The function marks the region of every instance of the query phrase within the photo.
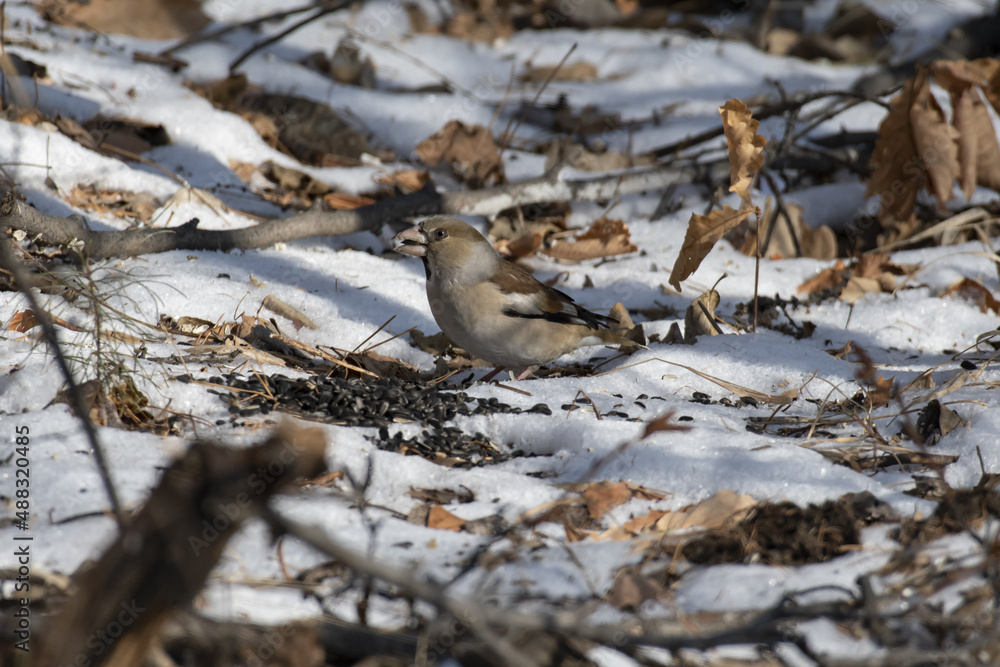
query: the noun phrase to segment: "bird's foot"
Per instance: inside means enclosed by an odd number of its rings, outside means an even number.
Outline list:
[[[501,366],[496,368],[490,372],[480,379],[480,383],[481,382],[485,383],[490,381],[505,368]]]

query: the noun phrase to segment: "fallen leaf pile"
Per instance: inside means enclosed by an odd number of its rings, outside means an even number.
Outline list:
[[[852,260],[847,264],[842,260],[837,260],[833,266],[821,271],[815,276],[798,286],[797,293],[819,297],[834,296],[845,302],[852,304],[865,295],[872,293],[893,292],[897,287],[897,277],[911,275],[917,269],[916,265],[896,265],[887,256],[878,254],[867,254]]]
[[[233,162],[230,166],[240,179],[257,192],[261,198],[284,208],[303,210],[312,207],[316,199],[322,200],[329,208],[337,210],[349,210],[374,203],[376,199],[363,195],[351,195],[334,191],[324,182],[314,178],[305,172],[270,161],[259,168],[250,163]]]
[[[76,185],[71,188],[64,198],[71,205],[105,215],[109,215],[120,218],[132,219],[145,224],[151,223],[154,212],[160,207],[161,202],[148,193],[139,193],[98,189],[91,185]]]
[[[296,96],[268,93],[249,83],[244,74],[233,74],[227,78],[200,84],[188,84],[189,88],[207,99],[218,108],[240,115],[254,128],[266,143],[305,164],[323,167],[358,166],[362,155],[379,153],[370,144],[364,133],[356,129],[339,113],[324,103]]]
[[[457,120],[451,120],[440,130],[433,135],[423,140],[416,148],[417,155],[429,166],[435,166],[442,163],[450,167],[454,176],[472,189],[495,186],[505,182],[504,169],[499,150],[490,130],[480,125],[467,125]]]
[[[977,185],[1000,191],[1000,148],[990,114],[1000,112],[1000,59],[981,59],[973,61],[937,61],[921,66],[892,100],[891,110],[880,126],[873,156],[874,171],[865,194],[879,197],[879,220],[886,229],[905,226],[914,216],[918,193],[922,190],[930,191],[941,208],[953,199],[954,186],[958,184],[967,200]],[[949,97],[939,101],[931,85],[939,86]],[[951,105],[947,114],[942,103]]]

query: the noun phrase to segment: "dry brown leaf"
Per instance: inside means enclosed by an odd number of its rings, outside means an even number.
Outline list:
[[[404,193],[410,193],[415,192],[423,188],[429,182],[429,175],[428,170],[412,169],[395,172],[381,176],[377,179],[377,182],[387,184],[397,188]]]
[[[611,329],[620,336],[641,346],[645,346],[647,341],[642,323],[637,326],[632,319],[626,307],[622,303],[618,302],[609,310],[609,317],[617,322],[611,324]],[[636,352],[638,348],[634,346],[627,346],[623,344],[619,349],[626,353]]]
[[[784,56],[790,54],[799,44],[803,37],[799,31],[781,27],[777,27],[770,30],[767,34],[765,40],[765,48],[768,53],[780,56]]]
[[[887,255],[879,253],[870,253],[861,256],[856,261],[852,263],[852,274],[859,277],[876,278],[880,278],[883,274],[887,274],[899,276],[911,274],[916,268],[914,265],[896,265]]]
[[[869,392],[868,397],[871,402],[873,408],[885,407],[889,404],[893,396],[894,376],[887,379],[882,376],[878,376],[874,383],[874,385]]]
[[[616,4],[623,17],[627,17],[632,14],[638,11],[641,5],[640,0],[615,0],[615,4]]]
[[[561,67],[556,65],[531,67],[521,75],[521,81],[527,83],[541,83],[552,77],[551,81],[582,81],[597,78],[597,67],[585,61],[578,61]]]
[[[590,518],[594,520],[600,520],[608,511],[629,501],[633,496],[633,491],[626,482],[613,482],[601,481],[589,485],[581,495],[585,501]]]
[[[335,192],[323,195],[322,199],[331,209],[338,210],[351,210],[365,206],[368,206],[375,203],[375,199],[361,195],[351,195]]]
[[[690,345],[695,343],[697,336],[702,335],[714,336],[718,334],[717,328],[714,322],[714,308],[718,306],[721,300],[719,293],[712,288],[703,293],[690,304],[686,310],[684,324],[684,342]]]
[[[667,592],[663,584],[649,576],[642,575],[636,572],[626,572],[616,578],[611,590],[608,595],[608,601],[617,608],[626,611],[635,611],[644,603],[651,600],[658,600],[664,598]]]
[[[488,129],[480,125],[468,126],[457,120],[451,120],[440,130],[420,143],[416,148],[416,152],[423,161],[431,167],[444,162],[449,165],[456,177],[473,189],[502,184],[505,180],[504,170],[498,147]]]
[[[843,260],[837,260],[835,265],[821,271],[815,276],[799,285],[797,289],[797,293],[810,295],[817,292],[838,287],[843,283],[845,266]]]
[[[765,210],[761,218],[761,239],[767,239],[771,224],[776,225],[765,252],[768,257],[774,259],[798,257],[797,251],[801,251],[801,257],[826,260],[836,258],[838,254],[836,234],[826,224],[814,229],[803,220],[803,206],[793,202],[784,202],[785,217],[774,204],[774,198],[769,196],[765,204]],[[745,254],[752,256],[756,255],[757,233],[750,232],[740,250]]]
[[[974,62],[954,61],[936,62],[934,70],[935,80],[948,90],[951,96],[954,113],[954,127],[958,134],[958,148],[960,172],[960,185],[967,200],[977,185],[1000,191],[1000,147],[988,108],[982,97],[989,86],[989,79],[1000,65],[999,61],[987,60]]]
[[[752,196],[749,191],[756,173],[763,164],[762,152],[767,140],[758,135],[759,121],[751,117],[751,112],[744,103],[737,99],[732,99],[719,109],[729,150],[729,157],[731,181],[730,192],[737,193],[748,206],[752,204]]]
[[[914,101],[910,111],[910,119],[912,126],[914,144],[918,155],[922,157],[929,181],[930,188],[942,210],[945,203],[952,199],[953,187],[959,175],[958,151],[957,140],[960,133],[946,122],[944,114],[931,94],[929,78],[926,83],[915,91]]]
[[[31,309],[16,312],[9,321],[7,329],[11,331],[16,331],[20,333],[24,333],[39,325],[39,323]]]
[[[845,267],[843,260],[838,260],[834,266],[823,270],[813,278],[802,283],[797,289],[798,293],[812,294],[825,290],[837,290],[841,300],[852,304],[868,293],[891,292],[896,289],[896,276],[910,275],[918,268],[914,265],[896,265],[885,254],[869,253],[853,260],[849,266]]]
[[[874,169],[866,194],[881,196],[879,220],[890,229],[896,224],[908,221],[913,215],[917,193],[922,188],[928,188],[942,208],[951,198],[956,180],[968,199],[977,184],[1000,191],[1000,146],[984,98],[1000,112],[1000,61],[991,58],[973,61],[937,61],[921,67],[892,101],[891,110],[880,126],[872,161]],[[951,126],[931,91],[931,80],[949,92],[953,113]]]
[[[955,296],[975,304],[983,314],[990,310],[1000,315],[1000,301],[982,284],[968,278],[963,278],[940,293],[940,297],[950,297]]]
[[[240,180],[246,184],[250,184],[255,175],[261,173],[260,169],[252,163],[234,161],[230,161],[230,167]]]
[[[511,240],[500,238],[493,245],[494,249],[501,255],[508,258],[518,259],[532,255],[542,245],[543,235],[532,232],[527,232],[519,237]]]
[[[323,196],[330,191],[330,187],[325,183],[300,170],[285,166],[275,162],[266,162],[267,175],[283,189],[295,192],[305,197]]]
[[[577,527],[565,519],[563,525],[565,532],[567,542],[572,543],[578,542],[588,538],[589,537],[595,537],[599,534],[596,531],[588,530]]]
[[[254,111],[244,111],[239,114],[258,134],[267,145],[273,148],[280,148],[280,130],[276,121],[271,117],[262,112]]]
[[[590,148],[574,141],[569,136],[559,136],[550,141],[546,150],[545,171],[547,172],[564,167],[593,172],[605,172],[639,166],[647,166],[655,164],[655,158],[648,155],[634,155],[627,153],[608,150],[594,152]]]
[[[631,242],[629,228],[622,220],[602,218],[597,220],[583,233],[576,237],[573,241],[556,243],[550,248],[537,250],[541,253],[553,258],[566,261],[578,261],[624,254],[637,251],[638,247]]]
[[[645,439],[657,432],[666,431],[686,431],[691,430],[691,427],[683,424],[676,424],[672,422],[675,410],[670,410],[665,413],[655,418],[648,422],[640,439]]]
[[[148,193],[139,193],[123,191],[99,190],[92,185],[75,185],[63,198],[70,204],[102,214],[110,215],[119,218],[126,218],[148,223],[152,220],[153,215],[160,205],[160,201]]]
[[[656,531],[673,531],[692,528],[699,528],[709,530],[718,529],[734,525],[744,518],[756,503],[750,495],[736,493],[730,490],[722,489],[711,497],[696,504],[665,515],[653,524]]]
[[[724,234],[738,225],[754,212],[754,208],[746,205],[738,211],[725,204],[721,209],[715,209],[707,216],[692,213],[688,226],[684,241],[670,275],[669,282],[677,291],[681,291],[680,283],[694,273],[714,246]]]
[[[55,22],[74,27],[84,25],[100,33],[125,34],[145,39],[156,40],[178,39],[195,34],[210,23],[209,17],[204,14],[199,0],[157,0],[138,2],[131,0],[91,0],[85,3],[72,2],[60,3],[58,11],[53,12],[51,18]]]
[[[915,208],[917,194],[927,181],[926,172],[919,167],[916,149],[912,137],[913,131],[909,112],[915,102],[917,89],[929,85],[929,80],[925,71],[921,70],[917,76],[907,81],[900,92],[892,99],[890,111],[880,124],[872,157],[873,172],[865,193],[865,197],[880,196],[879,219],[884,222],[889,219],[896,221],[905,221],[911,217]],[[908,178],[902,178],[904,167],[911,172]]]
[[[428,513],[427,522],[427,527],[435,529],[456,531],[460,531],[466,522],[466,521],[449,512],[440,505],[432,505]]]
[[[636,535],[645,531],[655,524],[662,517],[670,513],[669,511],[659,510],[653,510],[648,513],[632,519],[626,522],[623,527],[629,535]]]
[[[883,292],[882,285],[878,279],[855,276],[851,276],[846,285],[839,296],[840,300],[846,303],[853,304],[868,294],[875,294]]]
[[[98,115],[85,122],[82,127],[89,133],[95,145],[94,150],[113,157],[122,158],[130,159],[128,154],[138,155],[156,147],[171,144],[170,138],[163,125],[135,119],[106,117]]]

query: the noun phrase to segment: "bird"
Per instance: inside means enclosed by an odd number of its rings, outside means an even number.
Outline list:
[[[538,367],[580,347],[600,344],[637,345],[610,329],[618,320],[589,311],[576,303],[570,296],[540,282],[522,267],[501,257],[477,230],[463,221],[451,217],[434,216],[393,236],[394,251],[421,258],[425,267],[427,297],[434,319],[448,338],[468,353],[498,367],[482,380],[487,381],[505,368],[511,371],[522,370],[517,379],[523,379]]]

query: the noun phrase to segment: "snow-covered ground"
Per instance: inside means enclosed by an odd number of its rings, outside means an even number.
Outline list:
[[[417,501],[406,493],[411,487],[469,489],[477,499],[447,509],[467,520],[497,515],[513,523],[527,511],[565,496],[564,482],[623,480],[665,493],[663,500],[630,500],[602,518],[608,528],[655,509],[678,509],[728,489],[764,501],[809,505],[867,490],[905,517],[931,514],[936,504],[907,494],[914,477],[899,467],[857,472],[814,451],[830,443],[753,433],[747,419],[772,415],[775,405],[728,407],[717,400],[734,394],[674,363],[768,394],[800,390],[784,416],[815,417],[818,402],[843,400],[858,392],[856,358],[827,354],[852,341],[870,353],[878,373],[901,387],[931,367],[938,387],[961,370],[954,356],[990,358],[992,347],[975,348],[977,335],[997,328],[997,314],[939,293],[962,278],[974,279],[997,294],[997,256],[978,243],[894,253],[892,261],[922,268],[897,292],[868,295],[852,306],[834,299],[792,311],[793,318],[815,323],[813,336],[799,340],[772,330],[701,338],[694,346],[659,344],[602,366],[600,375],[527,380],[513,384],[531,396],[477,384],[468,393],[525,408],[546,402],[554,413],[457,416],[455,426],[539,456],[464,470],[377,449],[369,439],[377,429],[327,426],[329,468],[371,477],[364,514],[320,488],[276,502],[282,513],[319,525],[338,542],[387,562],[414,565],[421,576],[450,580],[486,537],[419,526],[402,519]],[[38,89],[38,109],[84,121],[97,113],[163,124],[172,141],[145,156],[232,205],[273,218],[283,213],[243,192],[230,164],[275,162],[302,169],[345,194],[372,192],[377,176],[407,167],[416,145],[452,118],[489,125],[514,69],[557,63],[575,42],[574,58],[597,65],[596,81],[551,83],[540,99],[550,103],[564,93],[575,109],[591,104],[629,120],[671,106],[662,122],[607,136],[611,149],[644,151],[719,125],[717,107],[729,99],[774,93],[777,79],[787,92],[847,88],[868,69],[767,55],[746,44],[670,31],[596,30],[523,31],[490,46],[437,35],[412,35],[399,2],[371,1],[358,12],[336,12],[247,60],[241,71],[266,91],[300,95],[352,112],[401,162],[349,168],[306,168],[266,144],[245,120],[215,108],[182,84],[224,77],[230,61],[263,35],[242,30],[178,53],[191,65],[180,73],[132,61],[133,50],[162,51],[164,44],[51,26],[25,4],[7,3],[7,51],[46,66],[51,83]],[[393,315],[378,341],[415,326],[427,335],[438,331],[426,302],[421,263],[387,251],[387,233],[311,239],[256,251],[226,253],[179,251],[108,262],[97,275],[127,274],[111,304],[146,322],[186,316],[217,322],[256,312],[266,294],[276,293],[320,325],[293,334],[307,344],[352,350]],[[6,330],[10,318],[27,307],[20,293],[0,292],[0,496],[13,509],[11,446],[18,426],[30,428],[33,568],[70,573],[115,537],[115,522],[99,513],[109,507],[88,441],[66,405],[51,403],[63,379],[35,335]],[[559,264],[538,257],[527,260],[542,280],[562,274],[556,285],[588,308],[604,312],[618,301],[635,310],[668,305],[678,316],[643,322],[646,335],[665,334],[693,299],[726,272],[717,313],[727,318],[754,294],[754,261],[722,241],[679,294],[664,288],[692,212],[704,213],[705,192],[681,186],[682,209],[651,223],[661,192],[624,196],[610,214],[625,220],[641,252],[604,262]],[[175,225],[197,216],[205,228],[229,229],[254,224],[249,218],[188,200],[171,201],[179,183],[150,166],[100,156],[51,129],[0,120],[0,160],[5,177],[39,210],[56,216],[83,213],[94,230],[125,228],[126,221],[74,209],[59,195],[77,185],[149,193],[167,203],[155,213],[154,225]],[[186,368],[132,359],[137,381],[154,405],[192,416],[179,438],[104,428],[99,430],[123,503],[136,508],[190,437],[212,438],[234,446],[261,441],[263,429],[231,426],[226,404],[201,386],[168,379],[189,372],[202,379],[219,373],[214,367]],[[541,598],[563,606],[606,594],[618,570],[641,559],[629,541],[567,540],[562,525],[544,522],[534,531],[539,547],[461,579],[454,595],[496,599],[502,605]],[[642,608],[651,617],[697,611],[755,609],[778,603],[785,594],[826,585],[855,589],[858,575],[879,571],[896,547],[883,528],[873,527],[863,535],[863,548],[831,561],[794,567],[741,564],[695,567],[673,584],[668,597]],[[284,576],[264,525],[252,522],[230,545],[204,595],[204,614],[271,622],[319,615],[320,605],[295,591],[242,584]],[[958,456],[943,472],[952,487],[975,487],[983,471],[1000,474],[1000,405],[992,390],[1000,375],[993,363],[976,380],[941,398],[970,423],[944,437],[932,453]],[[315,49],[329,52],[347,30],[376,26],[360,47],[376,64],[378,86],[371,90],[336,84],[296,62]],[[981,3],[913,2],[921,8],[893,38],[900,53],[985,9]],[[862,185],[847,177],[798,196],[808,219],[833,224],[864,205]],[[800,284],[832,263],[801,259],[761,262],[759,294],[792,298]],[[814,651],[846,657],[877,655],[876,643],[844,636],[831,622],[814,621],[801,627]],[[886,110],[868,102],[817,127],[816,132],[876,129]],[[236,3],[212,0],[205,9],[217,22],[243,20],[283,5],[275,0]],[[401,335],[377,350],[430,371],[435,360]],[[541,157],[508,149],[506,165],[511,180],[542,175]],[[324,557],[288,539],[283,560],[292,573],[319,563]],[[691,430],[658,432],[640,441],[645,423],[671,410]],[[433,69],[455,85],[456,94],[401,94],[390,89],[440,83]],[[957,558],[979,548],[966,534],[943,538],[937,549]],[[574,203],[570,223],[584,228],[604,211],[596,203]],[[406,614],[402,603],[375,606],[368,619],[390,626]],[[615,409],[628,415],[599,418],[593,409],[561,410],[583,391],[602,414]],[[590,347],[557,362],[584,362],[613,352]],[[509,98],[530,101],[538,85],[514,82]],[[83,317],[56,297],[43,297],[61,318]],[[834,434],[862,445],[859,425],[846,424]],[[147,357],[170,357],[174,346],[148,343]],[[902,422],[879,417],[883,436],[899,433]],[[354,617],[353,601],[340,599],[326,608]],[[764,136],[780,136],[781,122],[773,118],[760,128]],[[620,612],[605,604],[591,620],[614,620]],[[93,340],[59,329],[64,341],[90,345]],[[547,133],[524,125],[518,135],[537,140]],[[0,549],[0,568],[15,563],[7,546]],[[512,112],[506,110],[492,126],[498,136]],[[5,522],[0,531],[5,546],[17,531]],[[505,538],[489,548],[497,553],[514,548]],[[693,391],[711,396],[712,404],[691,402]],[[816,2],[816,21],[831,4]],[[874,416],[897,413],[895,402]],[[467,218],[485,233],[485,219]],[[904,403],[929,390],[908,392]]]

